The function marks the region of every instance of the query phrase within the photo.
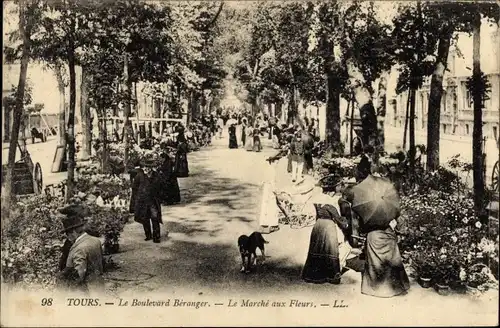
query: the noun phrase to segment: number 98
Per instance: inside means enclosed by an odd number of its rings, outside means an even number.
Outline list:
[[[53,300],[52,298],[43,298],[41,301],[41,306],[52,306]]]

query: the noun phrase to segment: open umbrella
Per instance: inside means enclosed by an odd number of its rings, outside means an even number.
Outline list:
[[[370,175],[360,183],[352,188],[352,193],[353,197],[352,204],[352,210],[360,216],[365,228],[379,228],[384,229],[389,226],[389,222],[398,217],[400,210],[400,199],[396,189],[390,181],[384,178]]]

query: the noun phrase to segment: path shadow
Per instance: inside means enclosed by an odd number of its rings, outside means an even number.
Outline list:
[[[302,281],[301,274],[303,263],[298,263],[293,259],[286,256],[274,255],[272,250],[267,250],[267,255],[265,263],[260,263],[260,259],[250,274],[240,273],[241,259],[236,242],[237,238],[220,241],[220,235],[226,233],[223,228],[215,229],[205,226],[206,222],[186,221],[188,222],[169,222],[169,238],[163,238],[160,244],[138,241],[134,242],[133,238],[142,238],[142,232],[138,229],[131,233],[123,248],[124,252],[115,255],[115,261],[121,261],[120,268],[108,276],[108,281],[119,281],[118,290],[154,290],[167,288],[173,286],[177,288],[186,288],[213,289],[230,292],[269,293],[274,290],[286,290],[292,286],[298,292],[308,291],[317,292],[326,288],[330,291],[341,290],[352,287],[360,282],[346,275],[343,276],[341,285],[320,284],[310,284]],[[143,276],[154,276],[150,279],[139,280]],[[210,236],[211,233],[219,234],[219,236]]]

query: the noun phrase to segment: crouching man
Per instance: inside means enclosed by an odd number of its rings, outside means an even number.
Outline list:
[[[65,287],[72,291],[82,292],[86,294],[102,293],[104,290],[103,265],[103,257],[101,243],[98,238],[88,235],[84,230],[84,218],[87,214],[86,208],[80,205],[70,205],[60,210],[62,214],[66,215],[62,222],[64,227],[63,231],[72,245],[67,256],[65,268],[60,273],[59,280]]]

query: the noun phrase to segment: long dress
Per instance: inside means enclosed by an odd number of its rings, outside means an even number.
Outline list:
[[[246,142],[246,127],[243,123],[241,126],[241,141],[243,146],[245,146]]]
[[[384,230],[375,230],[368,232],[365,247],[365,253],[366,257],[365,268],[362,275],[361,292],[362,294],[385,298],[396,296],[405,293],[410,287],[409,280],[403,265],[399,249],[397,243],[397,237],[395,231],[390,227]]]
[[[253,133],[253,129],[249,126],[247,127],[246,127],[245,131],[247,138],[245,145],[245,149],[248,151],[253,151],[253,136],[252,138]]]
[[[259,222],[260,226],[275,227],[279,225],[278,214],[278,207],[276,201],[276,197],[274,193],[275,188],[276,184],[276,178],[277,162],[271,164],[270,176],[266,180],[263,185],[261,206],[259,218]]]
[[[178,143],[175,161],[175,170],[177,177],[188,177],[189,175],[189,169],[188,165],[187,154],[188,150],[187,143],[183,135],[179,134]]]
[[[258,152],[259,152],[263,149],[262,148],[260,137],[260,130],[256,128],[256,129],[253,130],[253,151]]]
[[[317,220],[311,233],[309,249],[307,259],[302,272],[302,277],[306,282],[317,283],[323,283],[327,282],[335,284],[340,284],[341,268],[339,254],[339,239],[337,233],[337,224],[327,215],[321,213],[321,206],[317,206]]]
[[[165,159],[162,165],[159,169],[158,179],[154,180],[157,196],[162,204],[171,205],[181,202],[180,190],[178,182],[177,176],[175,175],[173,162],[169,155],[165,153]]]
[[[238,148],[236,132],[236,128],[235,125],[231,125],[229,128],[229,148],[232,149]]]
[[[305,163],[303,171],[303,174],[307,174],[309,171],[313,169],[313,160],[312,151],[314,147],[314,141],[312,136],[308,133],[304,133],[302,138],[304,145],[304,155]]]

